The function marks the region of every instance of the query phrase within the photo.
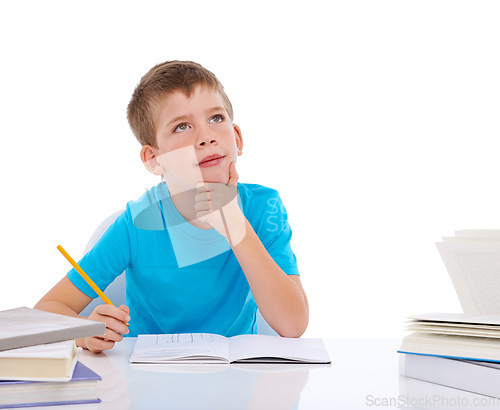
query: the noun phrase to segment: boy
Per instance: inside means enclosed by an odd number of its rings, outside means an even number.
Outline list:
[[[290,247],[291,231],[287,221],[287,214],[276,191],[259,185],[239,183],[235,165],[238,156],[242,155],[243,142],[240,128],[233,123],[233,110],[221,84],[213,74],[198,64],[187,61],[169,61],[154,67],[143,77],[134,92],[128,107],[128,119],[135,136],[142,145],[140,156],[147,170],[162,177],[162,182],[151,189],[137,201],[128,203],[125,210],[79,263],[102,290],[125,270],[127,285],[127,306],[98,305],[88,318],[106,322],[106,336],[78,339],[77,344],[94,352],[110,349],[127,334],[134,336],[145,333],[216,333],[228,336],[257,332],[255,320],[257,306],[267,322],[282,337],[300,337],[306,329],[308,321],[308,302],[300,280],[295,257]],[[75,271],[71,271],[38,302],[35,308],[72,316],[76,316],[97,296]]]

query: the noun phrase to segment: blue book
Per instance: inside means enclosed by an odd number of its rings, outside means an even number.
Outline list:
[[[102,378],[90,369],[80,362],[77,362],[71,381],[63,382],[8,381],[0,380],[0,409],[9,408],[14,408],[76,404],[99,403],[100,399],[97,396],[97,381]]]

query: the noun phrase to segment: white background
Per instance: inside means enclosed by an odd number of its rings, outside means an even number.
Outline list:
[[[126,106],[140,77],[154,64],[171,59],[191,59],[214,71],[224,86],[235,108],[235,121],[244,132],[244,154],[238,161],[239,180],[278,188],[290,216],[294,249],[310,303],[311,317],[306,337],[349,335],[401,335],[406,315],[434,311],[460,312],[460,305],[434,243],[461,228],[500,228],[499,168],[500,50],[500,4],[495,1],[361,1],[321,2],[313,1],[194,2],[10,1],[0,2],[1,232],[0,309],[32,305],[64,275],[70,266],[55,248],[59,243],[78,259],[97,223],[158,182],[139,161],[139,147],[126,122]]]

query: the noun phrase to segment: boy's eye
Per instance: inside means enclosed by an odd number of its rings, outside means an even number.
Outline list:
[[[221,115],[213,115],[215,116],[211,117],[210,122],[212,122],[219,123],[223,121],[224,117]]]
[[[188,125],[184,123],[180,124],[174,129],[174,132],[179,132],[184,131],[188,129]]]

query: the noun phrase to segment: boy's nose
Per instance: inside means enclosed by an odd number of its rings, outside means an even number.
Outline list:
[[[206,140],[201,140],[198,145],[201,146],[215,144],[217,143],[217,141],[214,137],[214,139],[208,139],[205,141]]]
[[[218,140],[216,136],[214,134],[212,130],[204,130],[200,132],[200,134],[197,139],[197,145],[199,146],[203,146],[208,145],[217,144]]]

